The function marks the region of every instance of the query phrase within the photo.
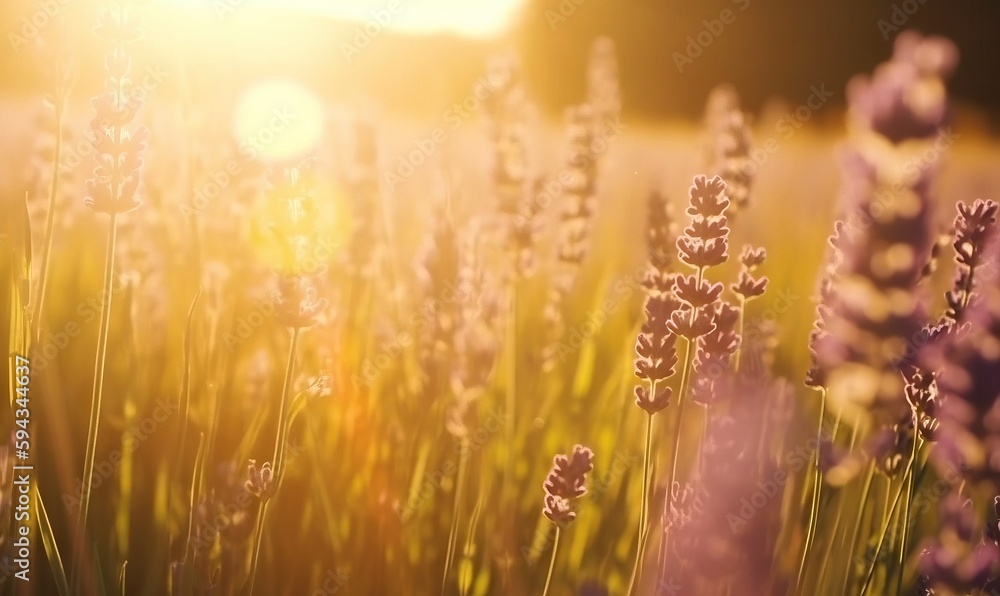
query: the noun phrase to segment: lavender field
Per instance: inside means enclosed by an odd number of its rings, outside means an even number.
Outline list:
[[[578,100],[551,113],[532,84],[533,59],[504,39],[433,64],[444,74],[461,71],[459,90],[381,68],[393,35],[425,35],[404,1],[379,4],[332,53],[233,0],[174,22],[153,2],[120,1],[40,5],[7,36],[31,83],[7,77],[0,90],[0,334],[8,345],[8,404],[0,417],[10,439],[0,446],[0,592],[45,595],[655,595],[955,595],[1000,593],[1000,150],[986,111],[952,97],[948,87],[965,65],[966,44],[899,25],[883,51],[845,85],[815,82],[791,96],[748,107],[739,85],[714,80],[699,119],[633,117],[623,85],[650,65],[628,60],[616,36],[593,36],[557,76],[579,90]],[[328,90],[223,48],[238,38],[297,55],[296,61],[330,77]],[[233,69],[206,80],[196,39]],[[500,16],[482,6],[463,34],[487,36]],[[681,72],[698,64],[680,36],[682,56],[660,66]],[[553,31],[586,4],[547,15]],[[353,64],[351,83],[337,84],[338,65]],[[734,1],[733,14],[756,9]]]

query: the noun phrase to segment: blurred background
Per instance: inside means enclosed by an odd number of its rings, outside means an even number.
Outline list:
[[[706,101],[718,84],[732,84],[751,123],[754,204],[734,225],[732,245],[764,246],[773,297],[754,305],[746,319],[774,336],[774,374],[789,381],[799,419],[780,425],[791,445],[812,436],[817,399],[800,383],[811,359],[806,347],[815,316],[813,296],[843,183],[835,153],[845,139],[845,87],[853,75],[870,72],[891,56],[895,37],[905,29],[946,36],[958,45],[962,61],[947,86],[956,111],[954,131],[919,167],[944,164],[935,182],[936,229],[944,230],[954,216],[954,202],[1000,197],[997,135],[1000,131],[1000,78],[996,77],[1000,2],[964,0],[701,0],[134,0],[146,37],[127,46],[142,121],[151,131],[139,193],[144,205],[122,219],[121,286],[116,291],[100,457],[120,447],[130,425],[180,393],[183,334],[196,287],[212,288],[213,315],[195,326],[192,427],[219,428],[218,441],[206,450],[212,489],[240,491],[245,461],[269,453],[286,338],[271,321],[232,347],[221,340],[248,317],[274,280],[271,246],[260,240],[275,214],[267,209],[266,166],[312,154],[320,164],[324,225],[337,242],[328,281],[331,318],[303,347],[302,375],[328,373],[335,398],[295,430],[309,461],[298,465],[287,493],[295,505],[277,511],[265,556],[269,569],[299,571],[299,584],[273,571],[262,587],[300,596],[332,564],[344,564],[357,579],[348,593],[396,593],[378,582],[438,587],[454,491],[441,489],[419,523],[405,526],[392,512],[424,477],[413,464],[410,359],[392,363],[374,388],[351,383],[407,321],[400,315],[423,298],[418,272],[447,196],[448,217],[464,223],[489,210],[497,195],[489,93],[480,93],[493,56],[510,50],[519,55],[532,118],[526,117],[525,161],[541,177],[555,180],[568,170],[565,109],[586,99],[595,39],[613,40],[622,102],[621,129],[610,130],[601,168],[591,252],[579,272],[579,290],[566,306],[568,324],[581,326],[610,288],[645,268],[646,197],[658,187],[679,214],[694,175],[714,171],[717,140],[703,130]],[[37,478],[61,545],[70,538],[85,439],[107,221],[84,207],[85,183],[93,170],[90,99],[103,91],[109,44],[93,35],[101,0],[0,0],[0,239],[19,249],[33,242],[35,276],[51,188],[55,228],[47,329],[80,328],[36,378],[39,461],[54,462]],[[609,467],[613,453],[640,454],[641,421],[631,399],[634,336],[643,317],[641,295],[630,291],[607,322],[561,369],[518,381],[542,386],[515,420],[517,467],[501,508],[486,510],[480,540],[481,595],[501,580],[533,586],[493,593],[537,593],[545,569],[521,557],[537,535],[543,478],[553,455],[587,441]],[[186,481],[164,465],[174,453],[173,432],[159,432],[94,496],[93,527],[113,528],[100,545],[105,577],[114,577],[124,560],[150,596],[162,594],[183,522],[184,506],[168,512],[167,495],[188,495]],[[634,512],[620,504],[638,497],[637,467],[614,477],[604,501],[588,503],[563,559],[575,582],[598,578],[620,588],[627,578]],[[518,346],[541,346],[541,321],[550,281],[542,274],[519,290]],[[58,168],[53,167],[55,121],[42,100],[56,89],[56,64],[72,73]],[[499,439],[483,458],[478,494],[491,495],[510,459]],[[557,242],[561,203],[555,201],[542,216],[540,255],[550,257]],[[354,238],[371,254],[377,275],[352,277]],[[245,551],[249,521],[232,521],[234,553]],[[432,470],[446,458],[443,446],[428,440],[427,465]],[[937,302],[952,282],[945,267],[932,281]],[[7,218],[16,207],[31,219],[31,237],[22,238],[20,216]],[[506,377],[490,385],[489,403],[504,396]],[[242,559],[225,571],[242,582]],[[185,459],[197,457],[192,429]],[[733,262],[719,279],[736,279]],[[358,192],[356,177],[375,189]],[[302,557],[305,543],[321,554]]]
[[[539,107],[555,115],[582,95],[588,44],[602,34],[616,41],[620,64],[626,119],[690,119],[700,116],[709,89],[721,82],[734,84],[749,111],[759,110],[776,96],[798,105],[812,84],[834,90],[833,105],[843,104],[842,88],[853,73],[864,72],[891,53],[891,40],[905,27],[950,37],[961,49],[962,65],[952,84],[953,97],[964,109],[982,111],[983,125],[995,128],[1000,98],[1000,78],[977,76],[995,68],[994,58],[1000,54],[1000,4],[983,0],[847,0],[839,3],[810,0],[709,0],[698,2],[651,0],[493,0],[474,2],[459,0],[145,0],[148,60],[183,66],[196,86],[209,83],[236,88],[256,76],[279,74],[295,76],[329,98],[369,102],[376,98],[385,109],[410,113],[440,112],[462,95],[482,72],[485,57],[499,49],[516,48],[524,61],[525,77]],[[0,48],[0,84],[6,93],[30,93],[45,86],[44,69],[31,46],[35,38],[51,35],[66,39],[91,33],[85,26],[59,31],[59,23],[93,22],[93,0],[9,0],[0,5],[0,29],[8,40]],[[94,55],[76,54],[84,73],[101,69],[101,46],[80,44]],[[827,119],[840,122],[833,110],[824,110]]]

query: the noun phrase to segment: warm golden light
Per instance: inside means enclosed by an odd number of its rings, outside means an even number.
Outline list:
[[[252,159],[257,158],[275,160],[294,160],[302,157],[316,146],[323,131],[326,119],[323,104],[316,94],[302,85],[289,80],[276,79],[258,82],[244,92],[237,103],[233,118],[233,130],[243,155]]]
[[[306,13],[338,20],[356,21],[369,29],[369,35],[385,29],[413,33],[451,33],[471,37],[492,37],[503,32],[523,4],[523,0],[252,0],[160,0],[171,4],[197,8],[211,8],[219,19],[257,8],[278,8],[293,12]]]

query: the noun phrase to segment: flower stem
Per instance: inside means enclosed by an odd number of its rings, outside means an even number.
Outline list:
[[[62,148],[63,103],[62,97],[56,97],[54,102],[56,134],[48,206],[46,217],[45,232],[39,279],[39,286],[36,298],[36,303],[32,311],[32,315],[35,328],[35,339],[37,343],[41,344],[42,326],[42,318],[47,288],[52,242],[54,231],[54,218],[59,185],[60,175],[59,171]]]
[[[547,596],[549,591],[554,570],[557,555],[561,532],[561,527],[557,525],[556,528],[556,532],[553,545],[552,553],[548,570],[546,582],[543,591],[542,596]]]
[[[469,456],[469,446],[468,437],[462,437],[460,456],[454,499],[453,510],[444,571],[442,581],[442,596],[446,593],[446,588],[452,564],[454,558],[458,532],[459,518],[466,479]]]
[[[859,595],[863,596],[866,594],[873,578],[879,557],[886,538],[889,532],[889,528],[904,489],[908,485],[908,481],[914,470],[914,461],[919,447],[911,450],[911,457],[906,467],[906,471],[894,498],[891,508],[888,514],[884,519],[884,524],[878,545],[871,561],[864,585]],[[914,442],[916,443],[919,439],[915,437]]]
[[[734,359],[734,364],[733,368],[735,372],[739,372],[741,363],[741,358],[745,342],[744,334],[745,330],[745,314],[747,303],[746,298],[742,295],[739,296],[739,334],[739,338]]]
[[[905,570],[907,544],[908,540],[908,531],[910,523],[910,510],[915,484],[915,476],[912,469],[915,464],[917,457],[917,448],[919,433],[917,417],[916,412],[913,415],[913,424],[914,434],[911,447],[911,454],[909,462],[908,479],[904,509],[903,523],[899,557],[899,570],[897,578],[897,594],[902,594],[902,588]]]
[[[851,580],[853,564],[857,545],[857,541],[870,497],[872,488],[875,469],[874,459],[869,466],[868,472],[865,481],[860,504],[858,508],[858,513],[848,546],[848,564],[842,585],[842,593],[848,593],[848,585]]]
[[[819,463],[819,451],[826,405],[826,392],[824,388],[821,392],[821,401],[817,435],[817,449],[815,459],[813,490],[807,534],[799,567],[796,586],[800,587],[803,580],[805,568],[815,535],[818,522],[819,505],[821,497],[822,481],[822,475]]]
[[[509,301],[510,299],[509,312],[510,320],[508,324],[509,362],[507,387],[505,393],[505,414],[509,417],[510,423],[505,426],[505,455],[503,473],[502,495],[509,495],[512,484],[511,479],[513,475],[515,430],[516,418],[517,372],[517,335],[518,331],[517,308],[517,277],[515,276],[511,281]]]
[[[82,481],[80,509],[78,514],[76,539],[78,543],[73,574],[79,580],[88,545],[87,531],[90,501],[99,427],[104,380],[107,347],[110,322],[111,300],[113,288],[115,249],[117,234],[117,213],[112,213],[110,217],[108,239],[105,258],[105,268],[103,286],[103,301],[101,311],[94,379],[84,469]]]
[[[648,530],[649,489],[650,481],[650,469],[652,434],[652,426],[653,414],[647,414],[642,487],[636,557],[629,582],[628,595],[633,593],[637,582],[641,574],[641,568],[645,552],[645,547]],[[651,389],[651,395],[655,395],[655,381]]]
[[[686,348],[685,357],[678,396],[678,413],[673,431],[674,443],[672,455],[672,462],[669,472],[666,495],[664,501],[664,519],[671,512],[672,504],[679,451],[683,426],[683,419],[686,401],[685,396],[689,380],[689,371],[691,359],[695,344],[692,340],[686,338]],[[660,580],[662,580],[666,570],[668,546],[668,537],[665,530],[662,535],[660,546],[659,566]]]
[[[272,459],[273,465],[272,479],[275,484],[274,490],[275,494],[280,487],[284,472],[283,467],[287,434],[290,387],[294,365],[294,360],[299,339],[300,329],[294,328],[292,335],[279,409],[278,426]],[[248,582],[248,596],[253,595],[263,533],[268,507],[274,495],[272,494],[270,498],[266,498],[261,504],[258,513],[254,538],[250,572]]]

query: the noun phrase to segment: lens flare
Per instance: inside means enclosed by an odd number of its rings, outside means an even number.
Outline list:
[[[233,132],[239,144],[241,153],[249,158],[276,161],[291,161],[301,158],[317,146],[325,125],[326,115],[322,101],[315,93],[298,83],[287,80],[269,80],[256,83],[245,91],[237,103],[233,121]]]

